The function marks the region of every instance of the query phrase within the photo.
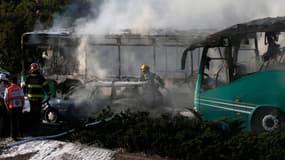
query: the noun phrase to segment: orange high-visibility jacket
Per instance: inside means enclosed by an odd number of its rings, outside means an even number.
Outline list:
[[[5,100],[8,107],[10,109],[17,107],[23,107],[24,105],[24,96],[22,88],[19,85],[15,84],[11,84],[7,89],[7,96]]]

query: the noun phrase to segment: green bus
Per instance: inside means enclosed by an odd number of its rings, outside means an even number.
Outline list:
[[[182,58],[182,70],[187,59],[188,55],[201,54],[199,70],[197,76],[194,98],[194,108],[199,114],[203,120],[212,121],[216,121],[224,119],[231,120],[242,120],[245,128],[249,131],[271,131],[281,126],[285,121],[285,62],[284,58],[285,50],[285,17],[279,17],[275,18],[267,18],[255,20],[246,23],[234,25],[209,36],[206,39],[193,44],[184,51]]]

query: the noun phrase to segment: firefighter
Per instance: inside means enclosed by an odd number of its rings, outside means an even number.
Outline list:
[[[4,94],[5,90],[8,86],[9,84],[7,76],[7,74],[1,73],[0,74],[0,135],[3,136],[7,136],[8,134],[7,128],[8,130],[9,128],[9,127],[8,123],[9,119],[6,107],[5,108],[4,98]]]
[[[21,127],[20,122],[22,111],[24,104],[24,95],[23,90],[20,85],[17,84],[17,77],[13,77],[12,80],[11,84],[5,89],[4,96],[4,101],[8,111],[8,114],[10,118],[10,135],[15,141],[21,132],[22,135],[22,131]]]
[[[27,97],[28,97],[30,104],[30,108],[31,120],[33,124],[34,122],[35,127],[39,127],[41,123],[41,110],[42,102],[45,97],[45,95],[51,95],[48,82],[45,78],[41,73],[39,64],[35,63],[32,63],[30,66],[30,74],[28,75],[27,76],[23,85],[24,92]]]
[[[144,64],[142,64],[140,68],[142,74],[141,75],[140,79],[141,81],[145,81],[148,83],[142,86],[143,90],[144,101],[149,105],[153,106],[159,103],[162,99],[162,95],[160,91],[159,92],[159,88],[164,88],[165,83],[164,82],[162,78],[161,80],[161,77],[154,73],[150,72],[150,68],[148,65]]]

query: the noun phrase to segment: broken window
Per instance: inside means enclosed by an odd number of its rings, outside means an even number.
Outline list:
[[[234,60],[235,74],[235,79],[238,79],[246,75],[257,72],[262,71],[274,69],[285,69],[284,52],[285,54],[285,42],[284,33],[274,32],[264,33],[266,32],[260,32],[255,34],[257,36],[248,38],[249,37],[242,38],[238,46],[233,46],[233,54]],[[237,50],[237,52],[234,51]]]
[[[255,45],[255,39],[253,38],[244,38],[242,39],[241,40],[240,45],[238,49],[238,52],[233,54],[237,54],[237,55],[233,57],[237,57],[236,61],[234,65],[235,69],[235,79],[239,79],[238,78],[249,74],[257,71],[259,67],[259,58]]]
[[[204,66],[204,77],[202,87],[204,91],[218,87],[229,83],[229,70],[227,60],[225,57],[225,48],[223,47],[218,47],[216,48],[209,48]]]
[[[270,32],[266,33],[259,33],[260,35],[260,46],[261,52],[260,52],[262,60],[262,64],[260,66],[260,71],[272,69],[285,69],[284,52],[285,54],[285,36],[284,32],[278,33],[280,32]]]

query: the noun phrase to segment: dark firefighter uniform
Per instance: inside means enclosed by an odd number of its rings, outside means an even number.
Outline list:
[[[18,78],[14,77],[10,86],[6,88],[4,95],[4,98],[7,109],[9,113],[10,119],[10,135],[15,141],[19,135],[19,133],[22,133],[22,130],[20,122],[21,120],[22,111],[24,104],[24,94],[22,89],[19,85],[15,84],[17,83],[17,79]]]
[[[39,69],[39,65],[35,63],[32,63],[31,65],[30,74],[27,76],[23,85],[25,95],[27,96],[30,102],[30,113],[32,117],[32,119],[36,121],[38,123],[37,125],[41,124],[40,123],[41,115],[41,110],[42,102],[46,94],[50,95],[50,91],[48,82],[45,78],[40,72]]]

